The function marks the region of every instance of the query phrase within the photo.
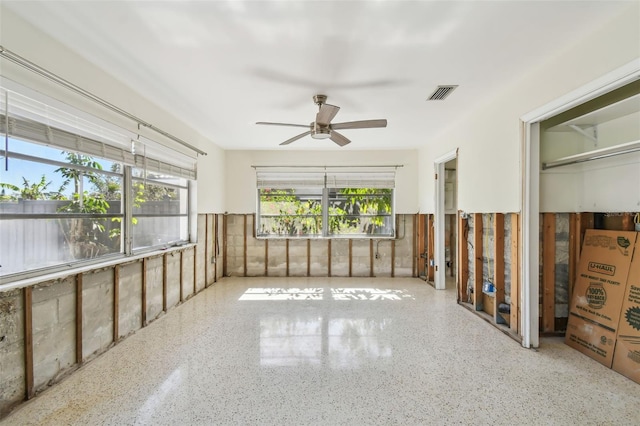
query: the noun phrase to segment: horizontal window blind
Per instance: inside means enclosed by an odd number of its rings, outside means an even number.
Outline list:
[[[324,173],[294,172],[279,172],[257,171],[257,189],[284,189],[299,188],[324,187]]]
[[[36,142],[66,151],[76,152],[109,160],[163,174],[168,174],[189,179],[196,179],[197,159],[181,152],[175,151],[147,138],[132,134],[123,128],[121,133],[63,111],[9,90],[0,87],[0,132],[9,136]],[[12,157],[10,148],[7,157]],[[6,124],[8,115],[8,130]]]
[[[395,188],[395,171],[384,171],[382,172],[327,172],[326,186],[333,189],[342,188]]]
[[[324,188],[395,188],[395,171],[372,171],[363,172],[359,171],[353,172],[342,171],[336,172],[289,172],[261,171],[256,171],[257,181],[257,187],[260,189],[269,188],[278,189],[319,187]]]

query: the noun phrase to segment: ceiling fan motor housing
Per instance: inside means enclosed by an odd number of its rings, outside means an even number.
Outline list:
[[[322,125],[316,122],[312,122],[311,125],[312,129],[311,133],[311,137],[315,139],[325,139],[330,138],[331,134],[330,126],[326,125]]]

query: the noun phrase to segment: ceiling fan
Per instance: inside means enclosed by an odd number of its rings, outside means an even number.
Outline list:
[[[318,105],[319,109],[315,121],[307,125],[299,124],[268,122],[257,122],[258,125],[272,125],[309,128],[309,130],[280,143],[280,145],[287,145],[308,135],[315,139],[330,139],[340,146],[344,146],[350,143],[350,140],[335,130],[350,129],[373,128],[381,128],[387,126],[387,119],[380,119],[356,121],[337,123],[331,123],[331,121],[336,115],[340,108],[326,103],[327,95],[313,95],[314,102]]]

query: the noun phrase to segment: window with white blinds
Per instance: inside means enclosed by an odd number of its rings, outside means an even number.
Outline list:
[[[258,211],[256,223],[256,234],[260,237],[356,237],[387,238],[395,236],[394,192],[395,184],[395,169],[386,167],[374,168],[370,170],[348,170],[344,168],[329,168],[325,167],[320,170],[314,168],[293,170],[273,170],[256,168]]]
[[[24,277],[72,267],[80,263],[98,262],[107,257],[132,255],[136,251],[159,249],[189,241],[191,196],[190,182],[196,179],[196,158],[129,131],[68,107],[60,109],[60,103],[54,100],[50,104],[3,87],[0,91],[0,233],[0,277]]]

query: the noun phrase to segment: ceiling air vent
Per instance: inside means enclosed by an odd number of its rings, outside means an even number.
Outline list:
[[[429,96],[428,100],[443,100],[447,97],[448,97],[451,92],[459,86],[457,85],[441,85],[437,87],[437,89]]]

